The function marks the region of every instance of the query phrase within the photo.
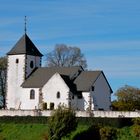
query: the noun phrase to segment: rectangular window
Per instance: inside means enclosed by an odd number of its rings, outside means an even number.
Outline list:
[[[91,89],[92,89],[93,92],[95,89],[93,85]]]
[[[54,103],[51,102],[50,105],[50,110],[54,110]]]
[[[79,98],[77,99],[82,99],[83,97],[82,98],[82,93],[78,93],[77,97]]]
[[[16,59],[16,63],[18,64],[19,63],[19,59]]]
[[[74,99],[74,95],[72,95],[72,99]]]

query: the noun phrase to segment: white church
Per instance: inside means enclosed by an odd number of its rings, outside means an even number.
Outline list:
[[[8,63],[7,68],[7,86],[6,103],[7,109],[17,109],[26,110],[43,109],[52,110],[57,108],[61,104],[74,109],[83,111],[88,110],[110,110],[111,102],[111,96],[112,90],[103,72],[104,71],[86,71],[81,67],[49,67],[41,67],[41,59],[43,55],[40,52],[34,44],[30,39],[26,33],[19,39],[19,40],[15,45],[7,54]]]

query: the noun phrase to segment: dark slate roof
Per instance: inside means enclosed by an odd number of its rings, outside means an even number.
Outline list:
[[[7,54],[7,55],[11,55],[24,54],[36,56],[43,56],[33,43],[27,35],[28,34],[24,34],[15,45]]]
[[[92,86],[98,78],[101,73],[102,73],[110,88],[111,93],[112,91],[112,90],[103,72],[101,71],[82,71],[84,72],[80,72],[82,73],[76,78],[74,82],[76,85],[77,91],[90,91],[90,90]]]
[[[61,74],[63,79],[68,81],[68,77],[66,80],[66,77],[63,76],[68,76],[70,80],[77,72],[81,71],[81,67],[55,67],[47,68],[49,67],[45,67],[43,68],[38,68],[35,72],[31,74],[31,76],[27,79],[26,80],[22,85],[22,87],[27,88],[39,88],[44,86],[47,82],[56,72],[60,74],[60,76]]]

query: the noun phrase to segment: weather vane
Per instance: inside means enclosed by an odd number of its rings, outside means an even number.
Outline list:
[[[27,23],[27,18],[26,15],[24,19],[25,23],[25,28],[24,29],[26,35],[27,27],[26,29]]]

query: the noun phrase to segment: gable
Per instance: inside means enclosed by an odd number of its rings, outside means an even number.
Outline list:
[[[74,82],[76,85],[77,91],[90,91],[92,86],[96,81],[100,75],[101,74],[103,74],[103,78],[105,78],[105,80],[110,89],[110,90],[112,94],[112,90],[103,72],[104,71],[82,71],[84,72],[80,72],[82,73],[76,78]]]
[[[91,87],[98,77],[100,75],[101,71],[82,71],[84,72],[80,72],[82,73],[76,78],[74,82],[76,85],[77,91],[90,91],[90,89]]]
[[[60,90],[65,89],[63,90],[67,89],[65,90],[70,90],[70,89],[64,79],[63,79],[59,73],[55,73],[51,78],[50,76],[50,79],[46,82],[42,88],[43,89],[47,87],[47,89],[52,90]]]

